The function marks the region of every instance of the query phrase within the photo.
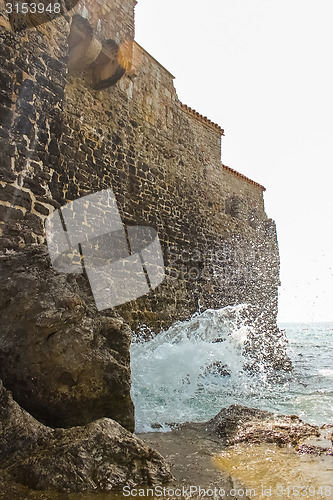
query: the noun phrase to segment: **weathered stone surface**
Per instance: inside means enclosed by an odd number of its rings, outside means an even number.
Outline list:
[[[283,342],[276,349],[272,348],[276,339],[277,289],[279,282],[279,258],[275,226],[265,213],[262,186],[221,164],[221,139],[222,129],[181,103],[178,99],[171,74],[138,44],[132,42],[134,35],[134,0],[103,2],[82,0],[77,5],[76,16],[87,28],[89,37],[96,38],[102,45],[107,40],[115,41],[123,54],[129,46],[132,59],[129,71],[114,85],[100,92],[92,91],[84,76],[68,75],[69,48],[72,44],[75,28],[71,18],[60,18],[25,35],[11,32],[6,23],[2,23],[0,35],[2,55],[3,124],[0,135],[6,138],[3,159],[2,179],[9,187],[2,189],[0,250],[16,250],[28,244],[41,244],[44,240],[43,221],[52,208],[97,191],[112,187],[124,222],[129,225],[148,225],[157,229],[163,250],[167,277],[162,284],[145,296],[119,307],[119,313],[135,328],[143,323],[155,330],[187,318],[199,309],[216,308],[243,303],[252,304],[257,332],[249,341],[249,350],[259,355],[251,363],[263,362],[267,366],[288,369]],[[277,351],[282,352],[281,361],[276,362]]]
[[[51,268],[46,247],[28,247],[22,251],[0,256],[0,311],[1,319],[0,342],[0,375],[6,387],[13,392],[15,400],[41,422],[54,427],[68,427],[85,424],[102,417],[112,418],[128,429],[134,430],[134,410],[130,395],[130,369],[129,348],[131,337],[131,330],[117,314],[97,312],[88,283],[84,275],[62,274],[56,272]]]
[[[274,413],[246,407],[239,405],[231,405],[230,407],[222,409],[214,418],[207,422],[206,427],[209,432],[218,435],[226,445],[232,445],[243,442],[250,443],[275,443],[281,446],[290,444],[294,446],[309,437],[316,437],[320,436],[319,428],[303,422],[300,418],[295,415],[288,416],[275,414]]]
[[[58,491],[70,491],[74,492],[102,490],[106,491],[127,485],[134,486],[138,484],[157,484],[171,479],[169,467],[160,454],[147,446],[138,438],[126,430],[113,420],[104,418],[91,423],[83,427],[76,427],[64,430],[60,429],[55,430],[53,439],[48,442],[45,446],[21,460],[17,460],[14,465],[10,467],[10,473],[15,480],[34,489],[54,489]]]
[[[161,455],[114,421],[106,418],[95,421],[83,427],[75,427],[68,429],[52,429],[41,424],[18,405],[12,398],[10,393],[4,389],[0,380],[0,466],[9,480],[8,476],[16,482],[37,490],[51,490],[75,492],[100,490],[105,491],[118,488],[124,485],[153,484],[164,482],[172,478],[169,467]]]
[[[303,454],[307,454],[320,456],[325,455],[329,456],[333,456],[333,447],[325,447],[313,445],[306,444],[302,444],[297,447],[297,449],[298,453]]]
[[[19,406],[12,398],[11,393],[4,388],[0,379],[0,464],[6,463],[10,458],[11,462],[26,453],[29,453],[38,446],[42,446],[52,435],[52,430],[38,422],[28,413]]]
[[[260,314],[260,307],[250,307],[247,311],[252,318],[252,328],[249,332],[246,340],[244,344],[244,353],[247,360],[245,366],[252,373],[257,372],[264,368],[270,368],[277,370],[292,371],[292,363],[288,356],[287,351],[288,340],[284,331],[279,329],[275,324],[271,315],[270,319],[264,310]]]

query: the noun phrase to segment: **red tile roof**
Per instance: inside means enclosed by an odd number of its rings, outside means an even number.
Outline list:
[[[235,170],[223,164],[222,163],[222,167],[226,170],[252,184],[255,185],[260,188],[264,191],[266,191],[266,189],[265,187],[249,178]]]
[[[196,111],[188,106],[180,102],[181,108],[185,110],[195,117],[200,121],[212,127],[216,130],[222,135],[224,135],[224,130],[217,124],[213,122],[206,117],[200,114]],[[264,191],[266,191],[265,187],[249,178],[235,170],[223,164],[222,165],[223,168],[236,176],[240,177],[247,182],[252,184],[258,187]]]
[[[200,121],[210,126],[216,130],[223,136],[224,134],[224,129],[223,129],[217,124],[213,122],[205,116],[202,115],[190,107],[182,103],[179,104],[181,104],[181,108],[185,110],[195,117]]]

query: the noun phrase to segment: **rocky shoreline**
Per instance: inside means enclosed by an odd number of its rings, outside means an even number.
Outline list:
[[[307,425],[295,416],[284,417],[237,406],[224,409],[208,423],[182,425],[167,433],[135,435],[134,405],[131,396],[130,346],[133,329],[144,323],[154,331],[190,317],[194,312],[237,304],[252,304],[246,320],[254,328],[245,341],[246,369],[254,373],[258,367],[289,372],[293,368],[286,352],[287,340],[276,324],[279,278],[279,253],[275,223],[265,214],[263,186],[220,162],[223,128],[184,104],[178,98],[171,73],[134,40],[134,0],[80,0],[78,10],[26,31],[4,13],[0,13],[2,92],[0,130],[1,157],[0,212],[0,500],[110,500],[123,497],[121,489],[165,485],[172,490],[177,486],[207,487],[218,484],[225,492],[224,498],[246,498],[247,494],[232,495],[232,490],[257,481],[234,469],[236,461],[261,446],[283,449],[296,459],[311,456],[313,470],[320,474],[332,456],[331,430]],[[157,231],[164,253],[166,279],[156,288],[149,274],[150,292],[120,304],[116,309],[97,310],[84,265],[81,274],[55,272],[46,245],[45,221],[56,209],[63,220],[51,239],[64,238],[68,259],[75,247],[97,239],[88,237],[93,226],[103,226],[105,217],[99,212],[83,220],[88,232],[80,242],[66,226],[62,211],[67,204],[107,189],[114,191],[118,214],[124,226],[148,226]],[[140,254],[141,263],[133,274],[133,287],[147,270],[141,246],[130,255]],[[214,361],[207,370],[227,377],[229,367]],[[127,233],[121,255],[110,250],[109,258],[116,263],[131,247]],[[105,242],[114,233],[106,223]],[[280,454],[280,462],[290,460]]]
[[[305,457],[310,458],[312,471],[319,477],[324,472],[333,470],[332,425],[322,429],[305,423],[296,416],[283,416],[264,411],[233,405],[222,410],[209,422],[184,424],[167,433],[152,433],[136,436],[111,419],[103,418],[86,425],[65,429],[61,428],[53,429],[42,424],[19,406],[1,383],[0,390],[0,498],[51,500],[77,498],[102,500],[136,496],[139,490],[146,491],[154,487],[164,488],[165,497],[169,497],[177,489],[186,495],[192,486],[191,497],[196,498],[194,487],[208,490],[214,486],[225,492],[223,498],[246,498],[246,477],[238,474],[237,468],[228,470],[225,460],[236,450],[239,457],[239,446],[243,446],[243,455],[248,453],[248,460],[258,445],[265,446],[267,450],[281,450],[301,467]],[[333,476],[330,471],[325,481],[325,487],[333,488]],[[245,494],[237,495],[237,491]]]
[[[248,481],[247,474],[236,474],[233,464],[252,453],[259,453],[257,447],[264,446],[285,450],[301,463],[304,457],[311,457],[312,469],[318,471],[318,478],[324,469],[333,469],[332,428],[321,429],[304,423],[297,416],[278,416],[271,413],[235,405],[223,409],[209,422],[198,424],[189,423],[179,426],[168,433],[134,434],[134,407],[131,397],[130,355],[131,329],[115,311],[97,312],[85,275],[59,274],[51,268],[46,247],[30,247],[21,252],[15,252],[0,256],[0,309],[2,317],[0,346],[0,499],[29,500],[67,500],[83,499],[110,500],[123,497],[123,488],[166,487],[165,497],[177,486],[185,487],[190,484],[195,488],[219,485],[225,493],[221,498],[238,498],[230,493],[237,487],[241,491]],[[284,454],[279,461],[289,461]]]
[[[0,346],[0,499],[27,500],[112,500],[125,497],[135,497],[139,488],[164,487],[163,496],[167,497],[179,487],[184,488],[183,496],[187,496],[187,486],[198,488],[217,486],[224,492],[222,498],[246,498],[246,485],[257,485],[258,478],[251,478],[239,468],[243,457],[256,456],[257,464],[265,463],[267,453],[274,451],[275,469],[291,459],[296,467],[303,467],[304,457],[310,457],[312,471],[316,471],[318,477],[333,469],[332,428],[322,429],[306,424],[296,416],[283,416],[235,405],[223,409],[209,422],[198,424],[190,423],[179,426],[168,433],[134,434],[134,407],[131,397],[130,353],[131,329],[115,311],[97,312],[85,275],[59,274],[51,268],[46,247],[30,247],[23,251],[0,255],[0,309],[2,317]],[[326,487],[332,487],[331,480],[324,475]],[[235,491],[242,491],[245,486],[244,494],[236,495]],[[190,496],[195,498],[195,489]]]
[[[294,484],[306,487],[316,487],[317,492],[322,484],[331,489],[331,495],[325,498],[333,498],[333,452],[332,435],[333,425],[327,425],[322,428],[305,423],[295,415],[287,416],[232,404],[229,408],[224,408],[209,422],[184,424],[168,433],[151,433],[140,436],[149,444],[159,451],[171,465],[171,471],[175,478],[170,490],[181,487],[190,492],[189,487],[193,486],[191,498],[211,497],[216,487],[216,497],[228,499],[265,498],[260,489],[265,486],[264,490],[271,488],[270,498],[280,498],[289,496],[280,494],[279,488]],[[303,498],[321,498],[315,495],[306,496],[303,489]]]
[[[168,465],[161,455],[115,421],[107,418],[100,419],[84,426],[79,426],[67,429],[53,429],[42,424],[20,407],[13,399],[11,394],[0,384],[0,467],[4,473],[3,478],[35,490],[51,490],[62,492],[109,491],[129,484],[134,486],[135,484],[165,482],[172,478]]]

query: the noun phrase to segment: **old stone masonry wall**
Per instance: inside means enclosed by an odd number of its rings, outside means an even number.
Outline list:
[[[162,245],[167,278],[151,293],[116,309],[133,328],[144,324],[156,330],[180,319],[185,319],[199,309],[214,308],[243,303],[251,304],[251,318],[260,334],[260,347],[255,337],[249,347],[257,349],[269,364],[281,365],[272,338],[276,338],[277,290],[279,283],[279,255],[274,222],[265,215],[263,199],[263,187],[220,163],[222,128],[180,103],[173,84],[173,76],[134,41],[134,0],[100,2],[96,0],[81,0],[73,11],[50,22],[14,32],[5,12],[1,18],[0,50],[1,54],[0,133],[1,160],[0,203],[1,224],[0,247],[3,253],[17,251],[31,245],[45,245],[44,219],[55,209],[85,195],[109,188],[113,189],[124,224],[151,226],[157,230]]]

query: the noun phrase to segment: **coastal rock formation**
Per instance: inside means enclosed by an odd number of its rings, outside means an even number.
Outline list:
[[[134,430],[134,409],[130,394],[131,384],[129,350],[131,331],[128,325],[115,313],[97,311],[87,279],[84,275],[58,273],[51,268],[46,247],[30,247],[30,248],[0,256],[0,311],[1,319],[0,344],[0,375],[6,387],[13,392],[15,400],[41,422],[52,427],[69,427],[85,424],[102,417],[112,418],[129,430]]]
[[[0,464],[6,463],[9,459],[12,461],[17,459],[23,455],[30,453],[39,446],[44,445],[51,436],[53,431],[40,423],[18,405],[13,399],[11,393],[4,388],[0,379]]]
[[[18,405],[0,381],[0,466],[7,478],[36,490],[54,490],[62,492],[105,491],[119,488],[124,485],[153,484],[162,483],[172,478],[169,467],[161,455],[149,447],[138,438],[111,419],[104,418],[91,423],[83,427],[76,427],[68,429],[51,429],[41,424]]]
[[[47,443],[45,447],[16,462],[10,469],[10,473],[15,480],[32,488],[41,490],[50,489],[75,492],[118,489],[125,485],[134,486],[140,484],[159,484],[171,479],[169,467],[160,454],[147,446],[139,439],[127,431],[114,421],[106,418],[91,423],[85,426],[62,430],[57,429],[54,433],[54,438]]]
[[[295,415],[288,416],[275,414],[271,412],[250,408],[239,405],[231,405],[230,407],[224,408],[212,419],[206,425],[207,430],[221,438],[223,443],[229,446],[243,442],[248,443],[275,443],[280,446],[289,445],[295,446],[299,443],[310,437],[320,437],[319,427],[305,423]]]
[[[171,432],[141,434],[142,439],[161,453],[171,464],[171,470],[176,479],[177,486],[197,485],[196,494],[192,498],[200,498],[199,489],[208,489],[215,485],[224,490],[224,494],[219,496],[227,499],[264,498],[260,495],[262,483],[271,485],[271,498],[277,498],[282,495],[276,495],[272,492],[283,483],[311,485],[313,491],[319,491],[322,484],[326,484],[329,495],[333,488],[332,466],[333,454],[331,429],[322,429],[305,423],[295,415],[287,416],[237,405],[222,409],[213,419],[205,423],[186,423],[175,427]]]

